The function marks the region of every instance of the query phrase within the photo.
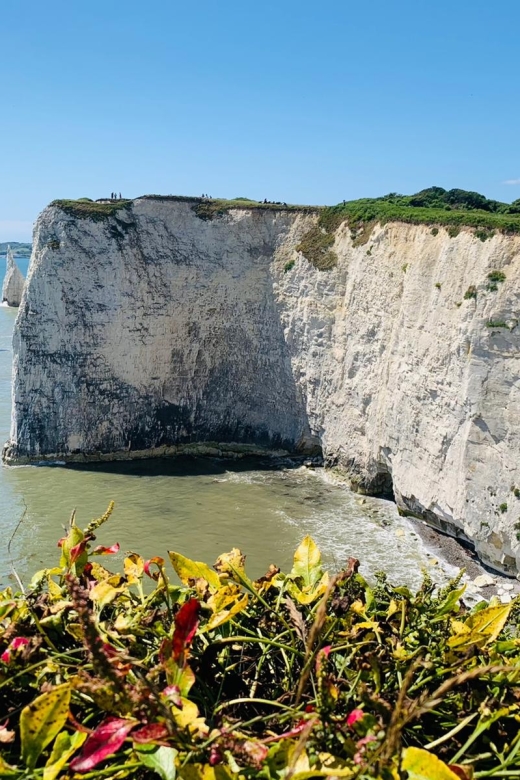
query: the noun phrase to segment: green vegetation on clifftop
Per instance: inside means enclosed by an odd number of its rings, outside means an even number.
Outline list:
[[[326,270],[336,265],[336,256],[332,249],[335,231],[347,221],[355,247],[366,243],[374,226],[379,223],[398,222],[432,226],[432,235],[438,235],[438,226],[447,227],[450,238],[455,238],[462,228],[473,228],[477,237],[484,241],[492,237],[495,231],[511,234],[520,234],[520,199],[510,204],[487,199],[478,193],[456,189],[447,191],[439,187],[431,187],[409,197],[395,193],[379,198],[368,198],[350,201],[322,209],[316,226],[310,229],[297,248],[317,269]]]
[[[55,200],[50,205],[59,208],[69,215],[77,217],[81,219],[91,219],[95,221],[100,221],[114,215],[120,210],[129,208],[132,204],[133,200],[123,200],[99,202],[83,198],[78,200]]]

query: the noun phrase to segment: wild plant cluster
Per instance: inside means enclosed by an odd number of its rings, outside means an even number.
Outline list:
[[[60,542],[61,554],[58,566],[38,572],[24,593],[5,589],[0,595],[0,778],[19,778],[154,778],[190,780],[304,780],[323,777],[392,780],[444,780],[520,776],[518,604],[482,603],[468,610],[460,577],[438,591],[427,575],[418,593],[390,585],[382,574],[372,588],[358,572],[358,561],[350,558],[344,570],[332,576],[323,571],[319,549],[308,536],[297,549],[291,573],[283,574],[274,565],[256,582],[247,577],[244,556],[236,549],[219,557],[213,568],[172,551],[167,555],[179,581],[174,583],[163,557],[145,560],[135,553],[126,554],[122,573],[111,573],[101,562],[120,548],[95,546],[95,532],[109,517],[113,507],[82,531],[72,517],[65,537]]]

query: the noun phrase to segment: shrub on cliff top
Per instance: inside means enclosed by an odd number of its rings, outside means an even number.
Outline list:
[[[36,573],[24,595],[7,589],[0,594],[0,777],[53,780],[67,776],[180,780],[230,780],[234,777],[270,780],[308,780],[317,776],[385,780],[454,780],[474,777],[515,776],[520,773],[518,606],[493,601],[470,610],[464,605],[460,576],[438,591],[427,576],[415,596],[407,587],[392,587],[381,574],[372,588],[359,573],[355,558],[337,576],[324,573],[318,548],[307,536],[295,553],[292,571],[285,576],[274,565],[256,582],[249,578],[239,549],[220,556],[213,568],[172,551],[168,556],[181,584],[172,584],[163,557],[144,560],[136,553],[126,554],[122,573],[113,574],[98,561],[120,549],[93,545],[96,531],[113,509],[81,530],[72,518],[67,535],[62,539],[59,566]]]

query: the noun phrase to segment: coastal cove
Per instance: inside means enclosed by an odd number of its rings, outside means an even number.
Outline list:
[[[0,548],[0,581],[4,586],[12,580],[11,561],[24,581],[36,570],[55,563],[57,541],[74,507],[81,525],[102,513],[111,499],[117,507],[108,526],[102,528],[98,538],[101,544],[121,543],[121,553],[110,562],[112,568],[122,565],[123,553],[133,549],[147,558],[174,549],[211,564],[221,552],[237,545],[248,555],[248,567],[254,576],[260,576],[272,562],[289,568],[294,548],[305,534],[311,534],[321,548],[327,565],[336,569],[351,555],[361,558],[363,573],[370,575],[384,568],[393,581],[419,586],[423,566],[442,582],[456,572],[456,568],[430,554],[412,521],[399,517],[393,502],[355,495],[322,469],[280,468],[257,460],[233,462],[210,459],[179,458],[92,465],[88,467],[0,467],[0,530],[3,542]],[[0,306],[0,437],[5,441],[9,434],[11,385],[12,333],[17,310]],[[25,275],[27,269],[22,262],[21,269]],[[14,533],[9,553],[8,543]]]

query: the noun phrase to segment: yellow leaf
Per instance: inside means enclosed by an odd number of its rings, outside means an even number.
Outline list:
[[[191,701],[185,697],[181,697],[182,707],[172,705],[171,709],[172,715],[177,725],[181,728],[186,728],[193,734],[205,736],[209,733],[209,729],[203,717],[199,717],[199,711],[196,705]]]
[[[202,562],[193,561],[177,553],[169,550],[168,554],[174,569],[184,585],[189,585],[191,581],[195,581],[202,578],[207,581],[210,587],[217,589],[221,587],[221,583],[218,574],[214,571],[206,564]]]
[[[401,611],[401,608],[399,604],[393,599],[392,599],[389,606],[386,617],[388,619],[393,616],[396,612]]]
[[[81,747],[87,736],[85,732],[76,731],[72,735],[64,731],[57,736],[49,759],[44,770],[43,780],[54,780],[58,775],[74,752]]]
[[[122,589],[113,587],[108,581],[100,581],[90,590],[90,598],[96,603],[97,603],[100,609],[107,605],[115,599]]]
[[[93,578],[99,581],[107,580],[112,577],[112,573],[100,564],[92,560],[91,565],[90,573]]]
[[[47,581],[48,583],[48,593],[52,600],[58,600],[62,598],[62,588],[49,576]]]
[[[14,777],[19,778],[21,775],[20,771],[16,768],[11,766],[3,759],[0,754],[0,778],[9,777]]]
[[[408,771],[408,780],[459,780],[456,774],[441,760],[434,755],[425,750],[419,748],[411,747],[403,750],[403,756],[402,769]]]
[[[22,757],[27,767],[31,769],[35,767],[38,758],[42,751],[56,736],[61,730],[67,719],[71,694],[71,687],[69,683],[65,683],[39,696],[29,705],[22,710],[20,718],[20,728],[22,751]]]
[[[365,629],[367,630],[371,630],[376,632],[380,632],[379,623],[375,621],[368,620],[366,621],[354,624],[352,628],[352,632],[355,636],[360,631]]]
[[[316,586],[312,588],[306,587],[302,589],[294,582],[288,581],[287,588],[289,595],[298,602],[303,605],[307,605],[312,603],[324,594],[327,588],[329,577],[326,572]]]
[[[245,575],[245,557],[238,548],[233,548],[231,552],[220,555],[217,560],[214,566],[219,575],[228,576],[232,578],[238,573],[244,577]]]
[[[244,594],[239,597],[234,597],[232,600],[225,603],[224,608],[214,612],[214,613],[208,621],[207,628],[209,630],[213,629],[223,624],[247,607],[248,601],[248,595]],[[211,598],[209,598],[208,605],[211,600]]]
[[[451,622],[452,631],[454,635],[468,634],[470,633],[470,629],[464,622],[459,620],[453,619]]]
[[[347,766],[346,762],[328,753],[319,753],[320,770],[327,770],[327,772],[330,776],[339,777],[347,777],[353,774],[353,770]]]
[[[212,768],[209,764],[187,764],[178,769],[178,776],[183,780],[234,780],[237,776],[224,764],[220,764]]]
[[[463,623],[459,621],[452,621],[453,634],[448,641],[448,646],[453,649],[460,650],[465,650],[472,645],[482,646],[496,639],[504,627],[508,619],[514,601],[506,605],[490,606],[472,615]]]
[[[505,625],[509,616],[513,601],[512,603],[487,608],[480,611],[469,617],[465,624],[472,632],[476,631],[487,636],[489,641],[495,640]]]
[[[219,590],[213,593],[207,600],[208,605],[215,614],[234,602],[238,598],[243,594],[240,588],[237,584],[231,583],[226,585],[222,585]]]
[[[199,716],[199,711],[196,704],[185,697],[181,697],[182,707],[178,707],[174,705],[171,708],[174,719],[178,726],[184,728],[191,725]]]
[[[127,580],[130,585],[137,584],[144,574],[144,561],[142,557],[132,552],[124,561],[124,572]]]
[[[296,761],[293,764],[293,757],[296,750],[297,744],[295,744],[290,747],[288,758],[288,765],[292,770],[295,776],[302,773],[306,773],[310,771],[310,764],[308,756],[304,749],[297,757]]]
[[[354,601],[350,607],[350,610],[357,614],[364,615],[365,611],[365,609],[364,605],[361,600],[357,599],[359,600]]]
[[[131,629],[133,622],[133,617],[119,613],[115,621],[114,626],[115,631],[122,634],[128,633]]]
[[[293,567],[290,577],[300,577],[303,581],[303,586],[307,588],[311,588],[321,579],[323,572],[321,566],[321,554],[317,546],[310,536],[306,536],[295,552]]]

